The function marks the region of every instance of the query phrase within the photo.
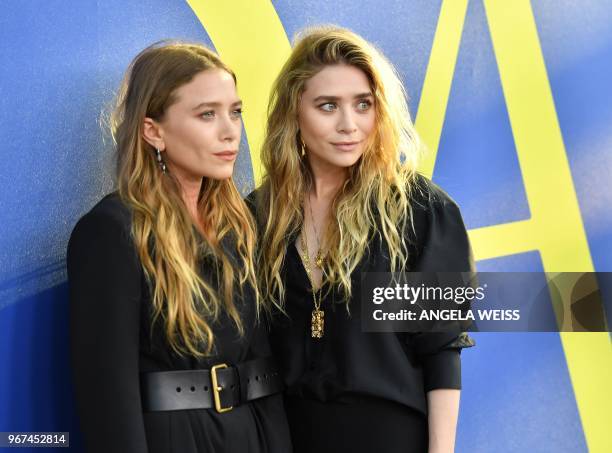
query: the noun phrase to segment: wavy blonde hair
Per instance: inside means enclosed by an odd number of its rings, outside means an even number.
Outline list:
[[[266,173],[257,199],[258,215],[263,232],[258,261],[258,275],[263,292],[275,303],[282,305],[284,301],[284,287],[280,272],[285,258],[287,239],[297,236],[303,224],[303,196],[312,183],[312,175],[306,157],[301,157],[298,118],[299,102],[307,81],[326,66],[344,64],[358,68],[367,76],[375,102],[375,129],[367,143],[360,161],[350,168],[348,177],[332,204],[333,219],[322,242],[326,245],[326,262],[323,271],[330,288],[339,287],[347,304],[351,296],[351,275],[366,252],[370,241],[376,233],[385,240],[389,250],[392,273],[405,270],[408,252],[404,233],[411,216],[409,197],[415,182],[418,139],[408,112],[405,90],[394,68],[375,47],[351,31],[334,26],[320,26],[307,29],[300,34],[291,54],[274,83],[269,104],[267,129],[262,151],[262,160]]]
[[[244,334],[244,327],[238,310],[234,302],[234,285],[247,283],[257,289],[254,267],[254,221],[232,179],[216,180],[204,178],[198,200],[198,211],[205,233],[203,237],[198,234],[181,195],[179,183],[170,173],[162,173],[155,158],[155,149],[143,139],[143,124],[145,116],[160,121],[166,111],[176,100],[176,90],[193,79],[198,73],[214,68],[224,69],[235,78],[234,73],[211,51],[202,45],[176,42],[160,42],[142,51],[132,62],[125,76],[111,120],[111,129],[117,152],[117,180],[120,197],[132,210],[132,236],[151,291],[154,311],[153,322],[163,318],[168,342],[174,351],[181,355],[188,353],[198,357],[210,355],[214,348],[214,337],[211,326],[223,309],[233,321],[240,335]],[[207,282],[199,273],[198,264],[207,254],[215,264],[219,278],[217,282]],[[237,251],[236,256],[230,255],[223,247],[229,241],[230,249]],[[261,299],[257,296],[256,302],[258,315],[261,307]]]

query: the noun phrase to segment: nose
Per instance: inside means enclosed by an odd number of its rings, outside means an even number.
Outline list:
[[[355,121],[353,115],[352,109],[341,109],[339,118],[339,122],[337,126],[337,131],[341,133],[349,134],[354,132],[358,129]]]
[[[220,122],[220,128],[219,132],[221,141],[230,143],[239,141],[241,133],[242,126],[241,121],[237,121],[229,115],[224,116]]]

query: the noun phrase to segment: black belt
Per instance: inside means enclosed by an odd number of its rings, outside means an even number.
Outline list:
[[[170,411],[174,410],[215,408],[219,413],[226,412],[242,403],[281,392],[283,388],[283,383],[277,367],[274,360],[271,357],[247,361],[231,366],[224,364],[215,365],[209,370],[191,370],[144,373],[140,375],[141,387],[141,396],[144,411]]]

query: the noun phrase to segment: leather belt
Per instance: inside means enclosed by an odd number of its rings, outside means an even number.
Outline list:
[[[214,366],[209,370],[188,370],[144,373],[140,374],[141,390],[141,395],[143,410],[147,412],[215,408],[218,413],[226,412],[237,406],[246,402],[281,392],[284,386],[275,361],[269,357],[244,362],[230,366],[222,363]]]

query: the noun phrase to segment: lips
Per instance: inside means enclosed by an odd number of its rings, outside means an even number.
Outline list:
[[[235,159],[236,155],[237,155],[237,151],[231,150],[225,150],[227,151],[223,151],[216,153],[212,153],[216,156],[224,160],[230,161]]]
[[[355,149],[361,142],[359,141],[342,141],[340,142],[331,142],[332,145],[336,148],[343,151],[351,151]]]

